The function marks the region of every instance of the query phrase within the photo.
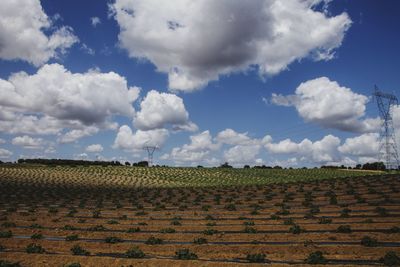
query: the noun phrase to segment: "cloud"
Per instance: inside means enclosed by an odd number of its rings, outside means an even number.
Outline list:
[[[185,108],[182,98],[179,97],[173,94],[165,93],[161,93],[152,89],[147,94],[143,101],[140,104],[141,109],[137,113],[134,120],[134,125],[141,130],[150,130],[164,128],[168,125],[172,125],[174,130],[184,130],[195,131],[197,130],[197,126],[189,120],[189,115]]]
[[[23,136],[18,136],[12,139],[12,144],[18,146],[20,146],[26,149],[40,149],[43,147],[44,141],[42,138],[33,138],[29,136],[25,135]]]
[[[94,126],[88,126],[90,127],[85,127],[82,129],[74,129],[67,132],[62,135],[58,138],[58,142],[61,143],[71,143],[76,141],[84,137],[90,136],[95,134],[99,132],[99,128]]]
[[[164,129],[158,129],[143,131],[145,130],[137,130],[134,134],[131,129],[128,125],[124,125],[120,127],[113,145],[114,148],[121,149],[128,151],[137,151],[142,150],[145,146],[149,146],[162,147],[165,141],[169,134],[168,130]]]
[[[91,24],[94,28],[95,27],[99,24],[101,24],[101,21],[99,17],[92,17],[90,18]]]
[[[98,153],[103,151],[103,146],[100,144],[94,144],[87,146],[85,150],[86,150],[86,152],[94,153]]]
[[[3,139],[1,138],[0,138],[0,144],[3,144],[7,142]]]
[[[294,95],[283,96],[283,95],[272,94],[271,102],[278,105],[287,106],[294,106],[302,118],[308,122],[312,122],[327,128],[332,128],[344,131],[356,132],[360,133],[375,132],[379,129],[381,122],[379,118],[364,118],[365,114],[366,106],[369,100],[366,96],[360,94],[354,93],[351,89],[340,86],[337,82],[332,81],[325,77],[321,77],[301,83],[297,88]]]
[[[73,33],[73,29],[67,26],[63,26],[58,28],[53,25],[51,20],[44,12],[39,0],[2,0],[0,3],[0,58],[6,60],[24,60],[36,66],[40,66],[52,58],[56,58],[63,54],[74,44],[78,42],[78,38]]]
[[[341,157],[338,148],[341,142],[339,138],[332,135],[328,135],[318,141],[313,142],[308,139],[305,139],[299,143],[296,143],[288,139],[283,140],[278,143],[269,142],[264,145],[267,151],[273,154],[290,154],[298,156],[301,160],[310,162],[311,163],[316,163],[325,164],[323,163],[338,161]]]
[[[1,159],[5,159],[10,158],[13,154],[12,152],[6,149],[0,148],[0,157]]]
[[[94,49],[90,48],[89,46],[84,43],[83,42],[80,48],[82,51],[88,54],[93,56],[94,54],[95,56],[95,52]]]
[[[74,154],[73,157],[75,160],[88,160],[89,157],[88,156],[86,153],[83,153],[79,154]]]
[[[220,148],[220,144],[216,143],[213,143],[211,135],[208,130],[195,135],[190,136],[191,143],[181,146],[183,147],[177,147],[173,148],[170,154],[165,154],[162,159],[169,159],[174,161],[178,163],[181,162],[188,162],[199,163],[207,159],[207,157],[210,153],[210,151],[214,151]]]
[[[254,145],[237,145],[231,148],[224,152],[224,160],[234,165],[253,164],[258,164],[259,160],[256,158],[260,151],[261,147],[261,145],[258,144]]]
[[[370,134],[365,134],[355,137],[351,138],[347,138],[344,143],[337,149],[342,153],[355,156],[368,157],[378,157],[380,145],[379,140],[379,133],[368,133]]]
[[[261,75],[274,75],[286,69],[292,62],[309,57],[315,60],[329,60],[333,58],[335,49],[341,46],[344,36],[351,23],[349,16],[345,13],[329,17],[328,12],[318,11],[313,7],[324,1],[279,0],[256,0],[248,2],[225,0],[218,1],[208,0],[195,1],[183,0],[171,4],[166,2],[143,0],[130,1],[118,0],[109,7],[120,28],[119,38],[120,46],[128,51],[130,57],[149,60],[156,66],[158,71],[168,73],[169,88],[173,90],[192,91],[205,86],[209,81],[218,80],[219,76],[237,72],[244,72],[256,67]]]
[[[258,140],[252,139],[248,137],[248,133],[238,133],[233,130],[228,128],[218,133],[215,139],[220,143],[232,145],[250,145],[256,143],[258,143]]]
[[[0,117],[0,130],[9,133],[44,134],[59,134],[65,129],[70,129],[62,139],[75,140],[77,136],[86,136],[96,132],[100,129],[114,129],[118,126],[112,120],[112,116],[119,115],[133,117],[135,113],[132,103],[138,98],[140,89],[136,87],[129,87],[125,78],[113,72],[103,73],[96,70],[90,70],[85,73],[72,73],[59,64],[43,65],[35,74],[30,75],[24,72],[14,73],[6,80],[0,79]]]

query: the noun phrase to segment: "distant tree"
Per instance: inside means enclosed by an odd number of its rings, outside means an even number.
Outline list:
[[[82,160],[60,159],[47,159],[38,158],[34,159],[18,159],[17,162],[19,164],[39,164],[51,166],[58,166],[56,165],[65,166],[89,166],[93,165],[100,166],[117,166],[121,165],[121,163],[117,161],[94,161]]]
[[[223,163],[225,164],[220,165],[220,168],[232,168],[232,166],[228,164],[228,162]]]
[[[244,165],[244,169],[249,169],[251,167],[248,165]]]
[[[198,165],[197,168],[203,168],[203,166],[202,165]]]
[[[356,169],[361,169],[362,167],[362,165],[361,164],[357,164],[355,168]]]
[[[383,162],[375,162],[371,163],[365,163],[362,167],[362,169],[367,170],[386,170],[386,168]]]
[[[125,164],[126,166],[130,166],[131,165],[130,162],[126,161]]]
[[[272,168],[274,169],[282,169],[282,167],[278,165],[277,165]]]
[[[133,166],[144,167],[148,167],[149,165],[148,161],[140,161],[134,164],[132,164]]]

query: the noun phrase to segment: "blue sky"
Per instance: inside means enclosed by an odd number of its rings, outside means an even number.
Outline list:
[[[376,106],[371,96],[375,83],[386,92],[398,94],[400,59],[399,16],[400,4],[396,1],[299,1],[256,0],[250,3],[239,1],[167,1],[69,1],[8,0],[0,2],[0,160],[9,161],[24,157],[71,158],[138,161],[147,158],[142,147],[148,145],[159,147],[155,155],[155,164],[194,166],[198,165],[215,166],[227,161],[236,166],[261,164],[299,167],[332,164],[354,165],[378,159],[380,122]],[[393,107],[395,129],[400,128],[400,107]]]

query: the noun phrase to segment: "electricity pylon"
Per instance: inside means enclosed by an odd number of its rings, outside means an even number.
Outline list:
[[[375,84],[375,92],[372,94],[375,96],[378,106],[380,116],[382,120],[382,124],[380,134],[380,156],[385,162],[386,169],[398,169],[399,165],[399,159],[398,154],[392,114],[394,105],[398,105],[398,100],[396,96],[392,94],[384,93],[378,89],[378,88]]]
[[[147,151],[148,157],[148,162],[150,167],[152,166],[153,162],[153,155],[156,149],[158,149],[158,147],[156,146],[144,146],[143,149]]]

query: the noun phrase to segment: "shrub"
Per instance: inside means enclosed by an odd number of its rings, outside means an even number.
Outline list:
[[[45,249],[43,248],[39,245],[31,243],[31,244],[28,245],[25,250],[26,250],[27,253],[32,253],[41,254],[45,252]]]
[[[125,253],[125,256],[129,258],[143,258],[145,257],[145,253],[139,248],[140,247],[134,246]]]
[[[29,228],[38,229],[44,228],[42,226],[36,223],[29,226],[31,227]]]
[[[161,229],[160,232],[161,233],[174,233],[177,231],[175,229],[171,228],[163,228],[165,229]]]
[[[120,223],[116,220],[110,220],[106,223],[111,224],[118,224]]]
[[[368,247],[376,247],[378,243],[377,240],[377,239],[372,238],[368,236],[364,236],[361,241],[361,245]]]
[[[194,239],[193,243],[195,244],[199,244],[199,245],[208,243],[207,239],[201,237],[199,238]]]
[[[127,233],[134,233],[139,232],[142,230],[138,227],[134,227],[136,228],[129,228],[127,231]]]
[[[180,226],[181,224],[181,222],[177,220],[173,220],[172,222],[171,220],[171,225],[175,225]]]
[[[105,240],[106,243],[114,244],[117,243],[124,241],[123,240],[117,237],[112,236],[110,237],[106,237]]]
[[[65,267],[81,267],[80,263],[78,263],[74,262],[76,263],[70,263],[63,266]]]
[[[12,237],[12,233],[9,229],[8,231],[0,231],[0,238],[10,238]]]
[[[78,235],[74,234],[76,235],[72,235],[66,236],[65,240],[68,241],[75,241],[79,239]]]
[[[379,214],[379,216],[386,217],[384,216],[388,216],[388,213],[386,209],[382,207],[376,207],[375,212]]]
[[[337,230],[338,233],[351,233],[352,231],[350,226],[348,225],[342,225],[338,227]]]
[[[349,214],[351,210],[347,208],[346,208],[342,210],[340,216],[341,217],[349,217]]]
[[[389,233],[400,233],[400,227],[396,226],[394,226],[392,227],[386,231]]]
[[[275,220],[277,220],[281,218],[281,217],[275,214],[272,214],[270,217],[270,219]]]
[[[43,237],[43,235],[39,233],[35,233],[31,235],[31,239],[42,239]]]
[[[95,226],[90,227],[86,230],[91,231],[104,231],[108,229],[106,228],[102,225],[97,225]]]
[[[4,260],[0,260],[0,267],[21,267],[20,263],[18,262],[11,262]]]
[[[299,234],[304,231],[299,225],[294,224],[294,225],[289,228],[289,232],[293,234]]]
[[[267,255],[258,253],[256,254],[248,254],[246,257],[247,260],[252,263],[262,263],[266,262],[266,256]]]
[[[307,259],[305,259],[305,263],[310,264],[325,264],[327,263],[327,259],[324,257],[322,252],[321,251],[318,251],[310,253]]]
[[[319,224],[328,224],[332,223],[332,219],[324,217],[320,217],[322,218],[319,218]]]
[[[214,229],[207,229],[203,231],[203,234],[208,235],[213,235],[219,232],[218,230]]]
[[[153,236],[152,236],[148,238],[145,243],[149,245],[154,245],[163,244],[163,240],[159,238],[157,238]]]
[[[243,224],[247,226],[253,226],[256,224],[252,221],[245,221]]]
[[[73,226],[69,225],[65,225],[63,228],[63,230],[74,231],[72,230],[77,230],[77,228]]]
[[[394,251],[390,251],[386,253],[384,257],[380,258],[380,262],[387,266],[399,266],[400,264],[400,257]]]
[[[257,233],[257,229],[256,229],[252,227],[246,226],[243,231],[245,233]]]
[[[198,259],[198,256],[194,253],[189,251],[191,250],[187,249],[179,249],[179,250],[175,252],[175,258],[182,260],[194,260]]]
[[[86,250],[78,245],[73,246],[71,249],[70,249],[73,255],[77,255],[86,256],[90,255],[90,252]]]
[[[7,228],[16,227],[16,224],[12,222],[5,222],[1,224],[2,227]]]

